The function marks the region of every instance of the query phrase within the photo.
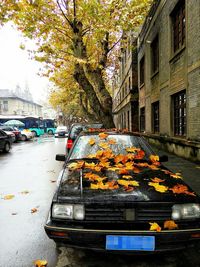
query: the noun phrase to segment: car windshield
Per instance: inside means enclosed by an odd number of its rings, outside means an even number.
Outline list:
[[[146,143],[141,137],[137,136],[119,134],[119,135],[115,134],[111,134],[105,139],[104,140],[100,139],[99,135],[98,134],[96,135],[86,135],[80,136],[75,145],[73,149],[69,159],[71,160],[75,159],[79,159],[91,157],[91,155],[93,155],[98,152],[96,151],[107,149],[112,149],[112,150],[115,155],[122,154],[127,154],[127,149],[132,148],[138,148],[144,151],[145,153],[145,158],[148,158],[153,152],[149,145],[146,144]]]
[[[102,128],[103,125],[101,124],[99,124],[95,123],[97,124],[93,124],[81,125],[82,124],[78,125],[74,125],[71,130],[70,136],[73,138],[77,138],[77,137],[81,131],[87,130],[91,128],[93,128],[97,129]]]
[[[61,127],[57,127],[57,131],[67,131],[67,127],[65,126],[59,126]]]

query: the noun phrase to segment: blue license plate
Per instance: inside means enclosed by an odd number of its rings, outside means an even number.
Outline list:
[[[106,250],[128,250],[147,251],[154,251],[155,249],[155,237],[153,236],[123,236],[111,235],[107,235],[106,238]]]

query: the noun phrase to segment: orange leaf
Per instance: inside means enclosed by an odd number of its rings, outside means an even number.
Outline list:
[[[77,161],[79,162],[74,162],[68,165],[68,168],[71,170],[75,170],[80,169],[84,166],[85,162],[83,161]]]
[[[133,153],[141,151],[140,150],[140,148],[132,147],[128,147],[127,149],[126,147],[126,151],[129,153]]]
[[[115,144],[116,144],[116,140],[112,138],[108,140],[108,144],[112,145]]]
[[[115,163],[118,164],[120,162],[124,163],[129,159],[125,156],[127,155],[118,154],[120,155],[117,155],[114,159]]]
[[[100,140],[101,139],[106,139],[108,136],[108,134],[103,132],[101,133],[99,133]]]
[[[34,263],[36,267],[46,267],[48,263],[46,260],[36,260]]]
[[[155,162],[159,161],[159,156],[157,155],[150,155],[149,159],[151,160],[149,161]]]
[[[160,232],[161,230],[161,228],[157,223],[153,222],[154,223],[149,223],[150,225],[150,231],[155,231]]]
[[[133,187],[127,186],[129,187],[124,187],[124,189],[126,192],[130,192],[134,190],[134,187]]]
[[[91,138],[88,143],[92,146],[94,145],[96,141],[95,140],[94,138]]]
[[[125,179],[131,179],[133,177],[130,175],[123,175],[122,178]]]
[[[142,150],[138,151],[139,152],[135,155],[135,159],[143,159],[145,155],[145,152]]]
[[[186,185],[178,184],[176,185],[172,188],[168,189],[171,190],[173,193],[178,194],[185,194],[193,196],[196,196],[194,192],[190,192],[187,190],[189,190],[187,186]]]
[[[182,178],[179,173],[174,174],[172,173],[171,172],[170,176],[176,179],[182,179]]]
[[[128,170],[124,168],[119,170],[119,174],[129,174]]]
[[[84,176],[84,178],[88,179],[92,181],[96,181],[100,182],[106,179],[106,177],[100,177],[99,175],[92,173],[86,173]]]
[[[178,227],[178,225],[172,220],[167,220],[169,221],[165,221],[164,224],[164,228],[167,229],[171,230],[179,228]]]
[[[166,181],[159,178],[155,177],[156,178],[151,178],[152,182],[156,183],[160,183]]]
[[[32,208],[31,211],[31,213],[34,213],[38,211],[37,208]]]

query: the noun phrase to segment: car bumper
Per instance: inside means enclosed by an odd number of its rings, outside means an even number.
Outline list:
[[[61,133],[55,133],[55,135],[53,136],[57,137],[61,137],[65,138],[68,137],[68,134],[64,133],[65,134]]]
[[[50,221],[48,221],[44,227],[48,237],[52,239],[56,242],[64,244],[65,246],[79,248],[94,250],[105,251],[115,253],[131,253],[144,254],[160,252],[171,251],[183,249],[192,246],[198,242],[200,242],[200,229],[178,230],[164,230],[160,232],[145,231],[125,230],[106,230],[88,229],[72,228],[68,227],[58,226]],[[129,250],[106,250],[106,235],[125,236],[155,236],[155,250],[151,251]]]

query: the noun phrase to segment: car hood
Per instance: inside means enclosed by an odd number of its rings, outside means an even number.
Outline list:
[[[108,202],[119,201],[128,202],[132,201],[137,202],[174,202],[178,203],[187,202],[199,202],[199,198],[193,190],[188,186],[185,183],[178,175],[175,175],[165,168],[163,167],[157,170],[153,170],[145,169],[139,173],[129,172],[132,177],[129,181],[134,181],[138,182],[138,186],[134,186],[127,189],[127,187],[119,185],[119,189],[108,189],[104,190],[100,189],[90,189],[91,184],[89,180],[84,178],[86,171],[80,170],[74,170],[72,171],[67,168],[64,170],[63,174],[58,190],[58,199],[65,201],[74,203],[82,201],[83,202]],[[124,176],[116,171],[105,170],[103,174],[107,179],[107,181],[114,181],[122,180],[126,181],[128,180],[121,177]],[[155,184],[154,177],[163,181]],[[182,188],[182,190],[184,185],[186,190],[181,193],[177,191]],[[165,192],[161,192],[156,190],[163,190],[163,186],[165,186]]]

